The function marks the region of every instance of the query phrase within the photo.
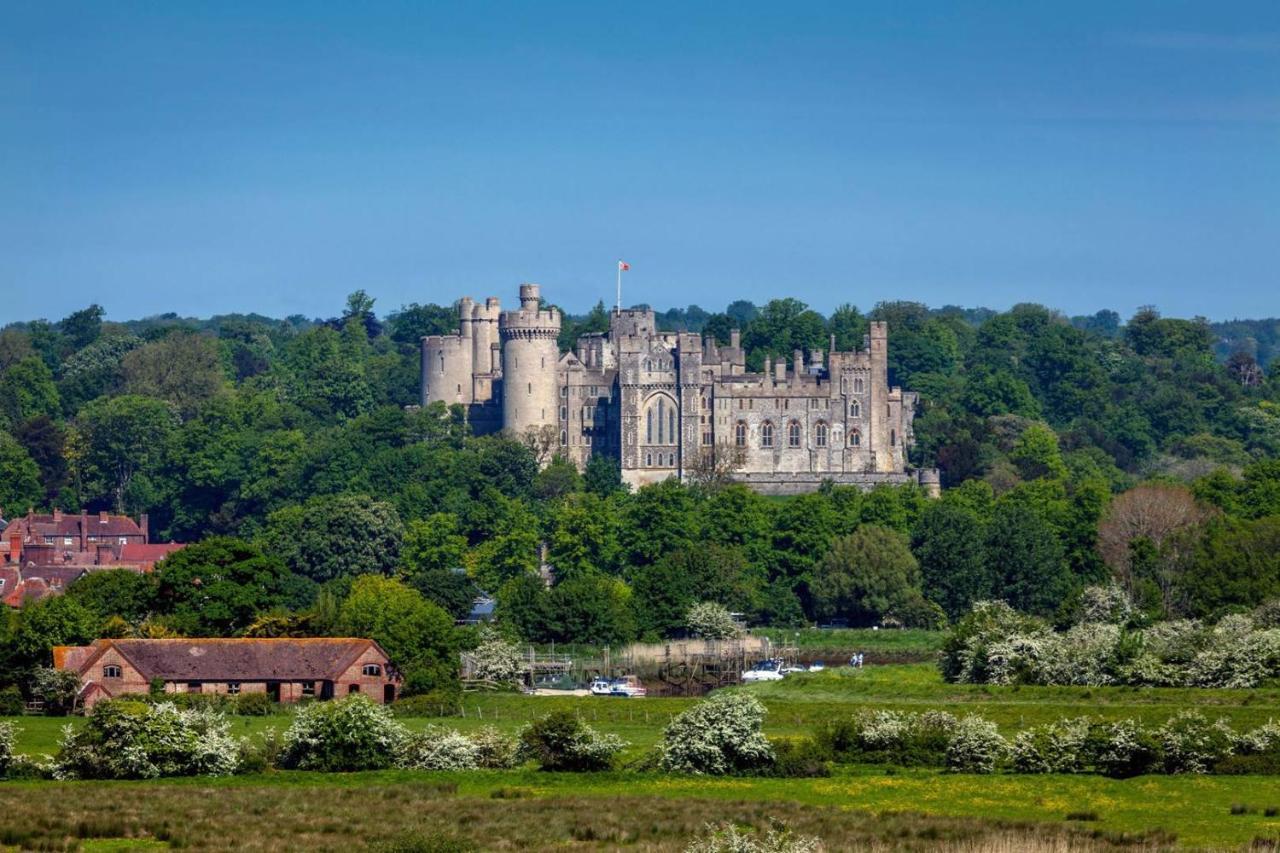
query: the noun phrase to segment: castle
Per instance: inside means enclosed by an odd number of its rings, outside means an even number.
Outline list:
[[[675,476],[688,480],[717,463],[735,479],[765,493],[790,494],[814,490],[825,481],[863,486],[918,481],[933,495],[940,488],[936,470],[908,471],[907,450],[913,442],[912,424],[917,394],[887,385],[887,323],[872,322],[862,350],[847,352],[828,351],[794,352],[790,361],[765,359],[763,372],[748,372],[738,330],[724,347],[695,333],[659,332],[651,309],[614,309],[608,332],[583,335],[572,352],[561,355],[556,344],[562,323],[559,311],[542,307],[538,285],[522,284],[519,309],[502,311],[497,298],[459,300],[459,333],[421,339],[421,401],[463,405],[477,435],[505,430],[545,445],[548,453],[563,455],[582,468],[594,453],[618,459],[623,480],[636,487]]]

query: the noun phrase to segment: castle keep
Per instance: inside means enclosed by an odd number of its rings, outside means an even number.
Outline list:
[[[458,334],[423,338],[421,401],[463,405],[477,434],[507,430],[521,436],[535,435],[582,468],[593,453],[619,459],[623,480],[637,487],[674,476],[689,480],[712,457],[729,461],[733,478],[766,493],[795,493],[815,490],[823,481],[864,486],[917,480],[934,494],[938,486],[937,471],[907,472],[907,449],[913,441],[912,424],[917,394],[887,385],[887,324],[873,321],[862,349],[849,352],[830,350],[795,351],[790,359],[765,360],[763,372],[748,372],[737,330],[726,347],[695,333],[658,332],[652,310],[628,309],[612,311],[609,332],[581,336],[574,351],[561,355],[556,344],[562,320],[557,309],[542,309],[538,285],[523,284],[518,310],[501,311],[498,299],[460,299]]]

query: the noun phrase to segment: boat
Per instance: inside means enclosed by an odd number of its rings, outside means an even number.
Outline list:
[[[611,687],[611,695],[627,698],[644,698],[647,694],[647,690],[636,675],[628,675],[613,681]]]
[[[822,671],[826,668],[824,662],[820,661],[816,661],[810,665],[808,669],[809,672],[815,672]]]
[[[589,688],[590,695],[595,696],[608,696],[612,695],[612,684],[608,679],[602,678],[596,678],[590,683]]]
[[[781,662],[777,660],[766,660],[757,662],[741,674],[741,680],[745,683],[750,683],[781,680],[785,677],[781,671]]]

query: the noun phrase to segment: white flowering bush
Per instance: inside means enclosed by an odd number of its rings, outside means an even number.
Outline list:
[[[518,743],[515,738],[491,726],[485,726],[471,733],[469,737],[476,749],[478,766],[487,769],[507,769],[515,767],[519,762]]]
[[[686,614],[685,623],[691,633],[704,638],[717,640],[734,638],[740,635],[742,629],[734,620],[728,609],[716,602],[701,602],[693,605]]]
[[[674,718],[664,730],[664,739],[661,749],[661,764],[664,769],[677,772],[714,775],[757,771],[768,767],[774,760],[773,750],[761,730],[766,710],[756,697],[743,693],[725,692],[716,694]]]
[[[1280,724],[1271,720],[1254,729],[1239,736],[1236,743],[1236,751],[1241,754],[1252,755],[1257,755],[1280,751]]]
[[[1141,632],[1142,645],[1146,651],[1161,661],[1174,665],[1190,663],[1205,645],[1208,634],[1203,624],[1197,620],[1171,620],[1154,624]]]
[[[456,731],[430,726],[423,730],[407,735],[401,743],[396,758],[396,765],[406,769],[423,770],[471,770],[480,767],[479,751],[472,740]]]
[[[1067,719],[1021,731],[1016,734],[1010,749],[1011,762],[1014,769],[1023,773],[1079,773],[1087,770],[1089,763],[1088,745],[1090,730],[1090,720],[1086,717]]]
[[[1094,768],[1098,773],[1115,778],[1128,778],[1159,770],[1162,765],[1162,745],[1157,735],[1135,720],[1127,719],[1095,725],[1091,738]]]
[[[946,761],[948,769],[954,772],[979,773],[992,773],[1005,758],[1009,750],[1009,744],[1000,734],[996,724],[981,717],[970,715],[959,719],[948,744],[946,752]]]
[[[1039,656],[1032,669],[1035,683],[1050,685],[1076,685],[1099,686],[1113,684],[1117,679],[1110,668],[1122,635],[1118,625],[1101,623],[1081,623],[1062,633],[1054,634],[1047,638],[1041,647]]]
[[[519,646],[503,638],[498,631],[488,626],[480,627],[479,642],[475,650],[469,653],[472,665],[472,674],[476,678],[502,684],[514,684],[519,681],[521,662]]]
[[[691,842],[685,849],[685,853],[819,853],[824,849],[819,838],[795,834],[780,824],[776,824],[762,834],[750,829],[741,829],[729,822],[718,825],[708,824],[703,834]]]
[[[1127,593],[1114,580],[1107,585],[1091,586],[1085,587],[1081,592],[1080,623],[1092,623],[1124,625],[1132,618],[1134,611],[1133,605]]]
[[[1234,752],[1236,736],[1225,720],[1220,719],[1211,724],[1199,713],[1189,711],[1180,713],[1166,722],[1157,732],[1163,754],[1165,772],[1171,773],[1207,773],[1219,762]]]
[[[395,720],[388,706],[376,704],[362,694],[355,694],[342,699],[311,704],[299,709],[292,724],[285,732],[280,762],[283,767],[293,769],[332,771],[351,771],[386,768],[392,766],[407,736],[405,728]]]
[[[149,703],[117,700],[98,703],[82,729],[66,727],[52,769],[56,779],[137,779],[198,775],[229,775],[237,769],[240,755],[240,743],[229,735],[229,725],[223,716],[208,708],[178,710],[172,703]]]
[[[16,761],[14,749],[19,729],[13,722],[0,722],[0,778],[7,776]]]
[[[1187,667],[1186,680],[1190,685],[1206,687],[1253,688],[1280,672],[1280,629],[1254,630],[1252,618],[1242,615],[1224,617],[1213,630],[1210,640]]]
[[[1042,620],[1019,613],[1003,601],[982,601],[974,604],[969,614],[958,621],[948,636],[941,654],[940,664],[944,678],[952,682],[973,683],[1011,684],[1028,678],[1041,658],[1044,645],[1053,636],[1050,628]]]

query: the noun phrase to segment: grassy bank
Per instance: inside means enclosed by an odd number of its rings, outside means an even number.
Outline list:
[[[870,660],[889,663],[922,662],[934,660],[946,636],[945,632],[914,629],[827,629],[806,628],[802,629],[753,629],[752,633],[768,637],[774,644],[797,647],[806,659],[824,655],[828,664],[843,664],[853,652],[864,652]]]
[[[0,840],[30,848],[69,838],[146,838],[197,849],[300,850],[358,848],[412,838],[451,841],[451,845],[410,849],[586,849],[678,850],[708,821],[731,820],[762,826],[769,817],[784,818],[798,830],[822,836],[832,851],[878,842],[890,849],[935,849],[940,842],[988,839],[1015,832],[1025,840],[1065,837],[1082,829],[1105,844],[1143,837],[1145,850],[1176,842],[1192,848],[1234,847],[1280,836],[1280,818],[1265,816],[1266,807],[1280,804],[1280,788],[1269,778],[1150,777],[1121,781],[1079,776],[995,777],[856,770],[823,780],[712,779],[634,774],[542,774],[532,771],[452,773],[280,774],[219,780],[125,783],[60,783],[54,797],[49,783],[10,783],[0,786]],[[1232,805],[1250,810],[1232,815]]]

